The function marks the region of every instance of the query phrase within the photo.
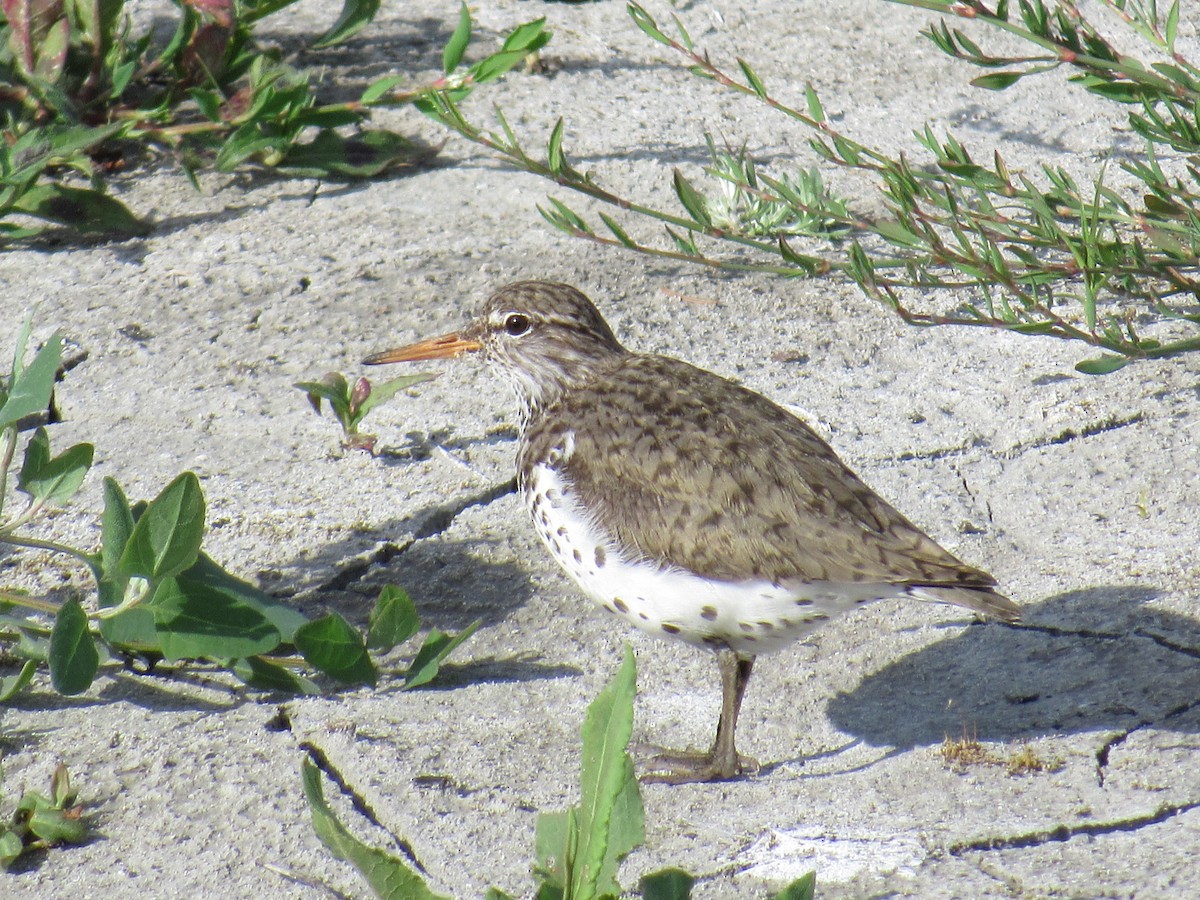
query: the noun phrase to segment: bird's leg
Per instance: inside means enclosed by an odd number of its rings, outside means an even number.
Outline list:
[[[743,656],[730,649],[718,650],[718,662],[722,683],[722,708],[713,745],[707,754],[666,752],[656,755],[650,762],[656,770],[642,777],[642,781],[648,783],[681,783],[729,780],[759,769],[757,761],[737,754],[735,743],[735,729],[742,701],[754,662],[754,656]]]

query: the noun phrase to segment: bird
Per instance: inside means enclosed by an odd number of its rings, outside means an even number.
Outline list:
[[[781,649],[856,606],[886,598],[910,598],[962,606],[984,619],[1016,624],[1021,609],[998,591],[995,578],[946,551],[866,485],[804,420],[744,386],[675,358],[626,350],[589,297],[568,284],[521,280],[494,291],[476,318],[460,331],[372,355],[363,362],[374,365],[478,355],[514,386],[519,406],[517,488],[547,549],[587,596],[645,633],[715,651],[723,691],[715,738],[708,752],[663,752],[654,756],[642,781],[676,783],[729,780],[755,774],[759,764],[737,751],[735,732],[742,701],[757,656]]]

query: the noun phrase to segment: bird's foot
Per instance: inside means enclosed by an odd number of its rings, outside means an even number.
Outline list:
[[[677,751],[645,745],[636,745],[632,749],[645,773],[640,776],[640,781],[647,784],[658,783],[673,784],[696,783],[731,780],[756,774],[761,767],[756,759],[738,754],[727,755],[723,758],[714,752]]]

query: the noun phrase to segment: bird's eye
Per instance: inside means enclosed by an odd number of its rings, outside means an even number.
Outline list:
[[[531,324],[529,317],[523,314],[517,313],[512,313],[505,318],[504,327],[507,334],[514,337],[522,336],[530,330]]]

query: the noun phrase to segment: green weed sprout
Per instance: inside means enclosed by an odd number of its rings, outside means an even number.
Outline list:
[[[343,446],[373,453],[377,436],[359,432],[359,425],[374,408],[400,391],[438,377],[433,373],[421,373],[399,377],[374,385],[365,377],[359,377],[352,386],[342,373],[329,372],[319,381],[300,382],[293,385],[306,393],[309,402],[319,415],[322,410],[322,401],[328,402],[333,415],[343,430]]]

